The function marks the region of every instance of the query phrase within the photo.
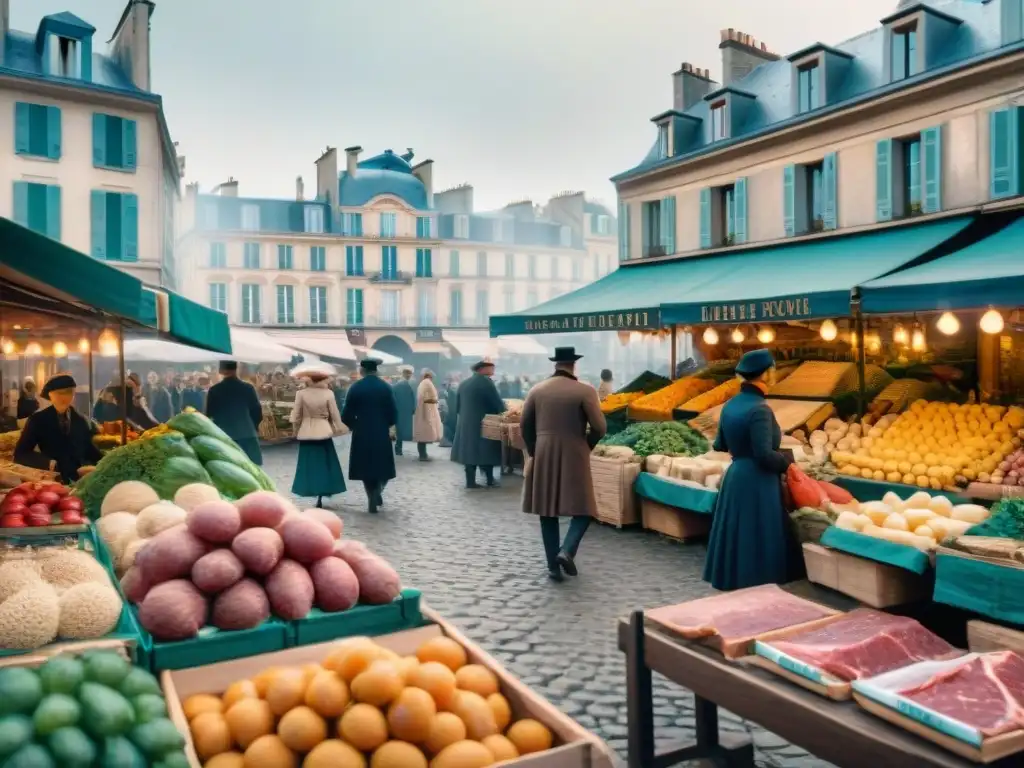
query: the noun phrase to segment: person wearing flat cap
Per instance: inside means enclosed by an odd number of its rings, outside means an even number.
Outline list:
[[[222,380],[208,389],[206,407],[206,415],[232,439],[246,454],[253,463],[262,466],[262,454],[259,442],[258,429],[263,417],[262,409],[256,389],[252,385],[238,377],[238,363],[234,361],[222,361],[218,367]]]
[[[782,432],[764,396],[774,380],[775,362],[769,349],[756,349],[743,355],[735,370],[742,383],[739,393],[726,403],[720,415],[719,426],[713,450],[731,453],[732,463],[723,477],[716,502],[703,575],[703,579],[719,590],[733,590],[766,584],[779,584],[802,578],[803,562],[799,546],[792,533],[783,500],[782,476],[793,461],[792,454],[780,451]]]
[[[349,479],[361,481],[367,494],[369,513],[376,513],[383,504],[382,493],[387,482],[396,477],[395,456],[391,443],[390,428],[395,425],[398,418],[398,408],[392,387],[377,375],[378,359],[366,358],[359,363],[364,375],[353,383],[348,391],[340,419],[353,432],[349,455]]]
[[[61,373],[50,378],[45,384],[41,392],[41,397],[50,402],[49,406],[37,411],[28,417],[14,451],[14,461],[19,464],[46,470],[53,468],[60,474],[62,482],[70,484],[89,472],[101,457],[101,453],[91,442],[96,429],[92,421],[77,412],[72,405],[76,393],[77,385],[71,374]]]
[[[492,378],[496,365],[488,358],[484,358],[472,366],[473,375],[460,385],[456,394],[455,407],[457,418],[451,456],[451,460],[464,466],[467,490],[481,488],[475,479],[478,466],[485,477],[487,487],[493,487],[497,485],[494,475],[494,466],[501,466],[502,450],[500,441],[487,439],[482,436],[482,420],[484,416],[502,413],[507,409]]]
[[[549,578],[558,582],[564,581],[563,573],[574,577],[579,573],[574,559],[584,534],[597,510],[596,500],[591,477],[590,455],[593,448],[606,432],[606,423],[595,388],[578,380],[575,375],[576,362],[583,357],[572,347],[558,347],[550,360],[555,363],[554,375],[531,388],[524,404],[521,419],[522,435],[530,460],[524,474],[522,510],[526,513],[538,515]],[[559,517],[572,518],[564,540],[560,540]]]

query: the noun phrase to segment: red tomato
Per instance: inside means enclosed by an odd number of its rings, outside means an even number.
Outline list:
[[[31,504],[28,508],[28,514],[41,516],[44,515],[48,516],[52,514],[49,507],[39,502]]]
[[[15,528],[26,527],[26,522],[24,516],[20,514],[5,514],[0,517],[0,528]]]
[[[51,483],[44,486],[44,490],[55,493],[57,496],[62,498],[66,496],[70,493],[70,489],[67,487],[57,483]]]
[[[60,500],[60,497],[55,493],[48,490],[43,490],[36,497],[36,502],[44,505],[48,508],[52,508],[56,506]]]
[[[36,515],[31,513],[25,518],[28,526],[35,527],[44,527],[48,526],[52,523],[52,519],[50,515]]]
[[[84,505],[81,499],[77,497],[66,496],[60,500],[58,504],[58,509],[62,510],[78,510],[80,511],[84,509]]]
[[[80,512],[76,510],[63,510],[60,514],[62,524],[82,524],[84,521]]]
[[[10,503],[5,503],[0,511],[0,514],[18,514],[23,515],[26,513],[28,508],[24,501],[20,499]]]
[[[27,506],[27,498],[24,493],[15,491],[13,491],[7,495],[0,506],[0,510],[6,511],[10,506],[18,505]]]

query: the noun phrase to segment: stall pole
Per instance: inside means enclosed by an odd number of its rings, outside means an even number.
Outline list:
[[[124,333],[123,324],[118,323],[118,361],[119,375],[122,387],[121,408],[120,418],[121,422],[121,446],[127,445],[128,418],[128,403],[129,389],[127,383],[124,352]]]
[[[95,385],[93,366],[93,342],[90,338],[88,351],[86,355],[87,374],[89,398],[89,415],[91,418],[96,402],[96,398],[94,389]]]
[[[859,301],[854,304],[854,316],[856,339],[857,344],[855,349],[858,380],[858,418],[863,418],[867,409],[865,386],[866,386],[864,326],[863,316],[859,310]]]
[[[673,324],[671,331],[670,369],[670,380],[675,380],[677,367],[677,334],[678,326]]]

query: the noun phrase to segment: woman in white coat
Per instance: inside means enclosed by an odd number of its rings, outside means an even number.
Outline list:
[[[427,444],[439,442],[443,435],[443,427],[438,406],[439,398],[438,393],[433,381],[433,373],[429,370],[425,369],[422,374],[422,378],[417,390],[417,402],[413,422],[413,438],[417,445],[420,461],[430,461],[427,452]]]
[[[322,497],[343,493],[346,489],[344,477],[333,440],[335,436],[343,433],[344,429],[333,391],[328,386],[329,372],[314,366],[296,368],[291,375],[308,380],[308,385],[297,392],[290,421],[297,426],[296,438],[299,442],[298,460],[291,492],[299,497],[316,497],[316,506],[322,508]]]

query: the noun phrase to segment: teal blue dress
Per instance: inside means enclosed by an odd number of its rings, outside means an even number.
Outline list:
[[[792,459],[779,451],[782,432],[760,389],[752,384],[743,383],[740,392],[723,407],[713,450],[730,452],[733,460],[722,481],[715,508],[703,578],[718,590],[733,590],[771,583],[779,584],[802,578],[803,562],[799,545],[792,532],[783,501],[782,478]]]

